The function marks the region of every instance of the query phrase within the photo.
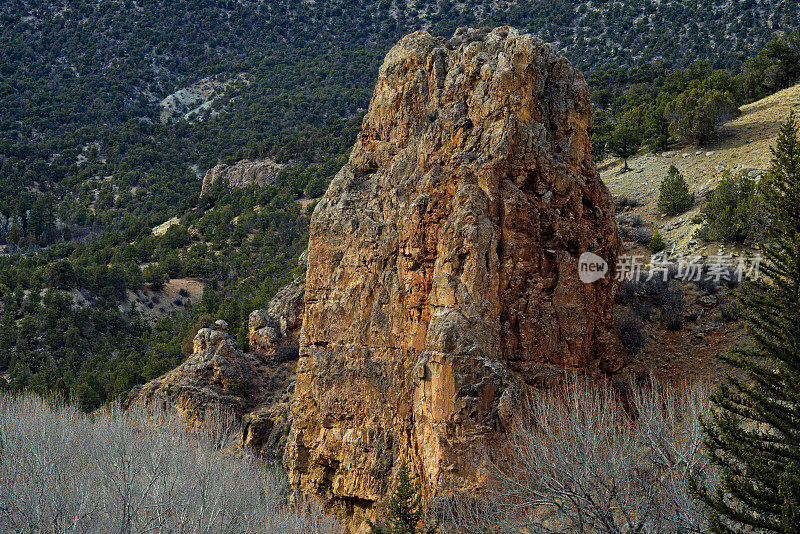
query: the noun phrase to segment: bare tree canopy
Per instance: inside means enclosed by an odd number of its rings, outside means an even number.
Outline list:
[[[687,385],[679,389],[652,381],[643,386],[631,386],[624,400],[607,384],[569,378],[556,388],[540,393],[531,401],[529,412],[511,433],[504,449],[487,460],[487,490],[484,499],[454,493],[433,504],[444,533],[514,532],[560,534],[698,533],[707,531],[707,511],[702,503],[693,499],[685,482],[688,473],[714,484],[716,477],[701,446],[703,437],[698,417],[709,412],[709,388],[702,385]]]
[[[108,533],[250,533],[335,534],[341,530],[314,506],[288,503],[289,490],[284,474],[235,448],[239,432],[234,420],[222,412],[208,412],[204,425],[190,433],[175,412],[137,409],[123,414],[118,408],[110,408],[88,415],[58,399],[43,400],[34,394],[0,396],[0,532]]]

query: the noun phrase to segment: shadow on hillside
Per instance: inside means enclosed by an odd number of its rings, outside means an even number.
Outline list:
[[[703,148],[707,150],[737,149],[759,141],[775,140],[778,132],[779,121],[763,119],[743,124],[733,124],[729,123],[722,126],[718,132],[714,140]]]

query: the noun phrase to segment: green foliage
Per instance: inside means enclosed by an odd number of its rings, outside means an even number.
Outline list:
[[[628,124],[622,124],[617,126],[611,135],[608,141],[608,146],[612,154],[624,160],[624,169],[629,169],[627,159],[637,153],[641,143],[641,138],[634,128]]]
[[[163,289],[165,282],[165,273],[163,268],[157,264],[150,264],[143,271],[143,277],[145,282],[148,283],[153,291],[160,291]]]
[[[703,213],[706,219],[708,234],[711,239],[729,242],[743,242],[750,238],[757,238],[761,233],[763,229],[760,218],[763,216],[761,199],[757,193],[755,181],[744,171],[734,174],[726,170],[723,177],[715,190],[707,194],[705,207]]]
[[[673,101],[666,106],[666,114],[669,120],[669,128],[671,133],[679,138],[695,140],[701,145],[709,142],[713,137],[718,127],[723,123],[737,116],[739,112],[738,107],[732,94],[726,91],[696,87],[683,92]]]
[[[754,49],[767,48],[738,73],[736,83],[713,84],[715,91],[733,91],[737,103],[779,88],[797,79],[798,37],[769,40],[798,26],[796,11],[784,0],[774,6],[777,14],[739,4],[701,11],[690,3],[638,0],[621,4],[494,2],[449,3],[424,0],[411,9],[399,4],[391,13],[378,2],[367,2],[357,8],[342,0],[302,6],[277,2],[151,1],[144,10],[130,2],[101,3],[77,0],[64,5],[21,0],[0,5],[0,215],[0,242],[27,250],[97,233],[130,215],[148,229],[193,207],[199,200],[199,182],[191,168],[204,171],[220,161],[269,156],[283,162],[320,166],[298,178],[289,194],[317,197],[336,170],[319,170],[351,147],[372,91],[375,74],[387,49],[403,35],[426,25],[433,34],[449,36],[456,27],[510,24],[535,30],[546,40],[557,41],[567,57],[588,73],[597,106],[611,112],[606,124],[621,124],[629,114],[641,141],[652,149],[663,149],[668,139],[664,113],[666,101],[714,71],[710,68],[672,69],[667,61],[684,67],[699,58],[714,62],[714,67],[736,68]],[[162,125],[158,100],[201,79],[220,85],[215,100],[188,121],[179,113]],[[597,120],[595,156],[603,155],[610,135]]]
[[[641,144],[645,144],[651,151],[659,151],[666,148],[669,137],[668,123],[665,117],[665,100],[661,94],[654,102],[645,96],[647,101],[637,104],[642,95],[637,95],[636,89],[631,89],[632,95],[628,95],[621,102],[625,102],[624,106],[636,106],[623,112],[621,123],[634,130]]]
[[[764,50],[746,62],[736,80],[740,91],[746,101],[753,101],[790,86],[797,82],[800,78],[800,35],[792,33],[784,39],[770,41]]]
[[[231,334],[246,347],[248,314],[266,305],[277,289],[298,275],[297,258],[307,244],[308,217],[286,191],[293,186],[282,178],[271,186],[229,190],[223,187],[203,199],[198,208],[188,210],[183,222],[167,239],[178,238],[165,247],[163,239],[152,236],[150,229],[127,217],[118,230],[99,231],[92,240],[57,244],[24,254],[0,257],[0,370],[8,374],[11,390],[31,389],[44,393],[55,390],[75,395],[87,411],[125,395],[135,384],[155,378],[178,365],[191,351],[192,339],[204,316],[223,318],[231,325]],[[182,312],[173,318],[165,317],[150,326],[131,309],[124,290],[139,290],[144,282],[164,283],[164,273],[171,277],[190,275],[207,283],[201,301],[190,305],[184,295]],[[172,249],[185,240],[189,225],[199,232],[200,241]],[[213,240],[220,246],[218,256],[204,240]],[[145,293],[143,297],[150,307],[160,306]],[[76,290],[76,301],[62,290]],[[144,274],[138,265],[150,263]]]
[[[168,249],[176,249],[181,248],[189,244],[189,237],[187,228],[181,225],[174,225],[169,227],[161,239],[162,246]]]
[[[68,290],[74,287],[76,281],[76,277],[72,263],[66,260],[62,260],[48,266],[45,270],[44,276],[49,286],[56,289]]]
[[[653,235],[649,243],[648,248],[651,253],[655,254],[664,250],[666,245],[660,233],[657,230]]]
[[[412,481],[411,470],[405,459],[399,467],[395,489],[390,501],[387,517],[388,523],[377,525],[368,520],[372,534],[435,534],[438,529],[434,526],[428,528],[420,526],[424,517],[424,508],[422,504],[422,495],[418,485]]]
[[[70,295],[58,290],[46,290],[40,299],[24,298],[16,291],[5,296],[0,324],[0,364],[10,378],[9,387],[13,390],[30,389],[42,392],[55,391],[64,396],[74,395],[84,409],[91,410],[110,399],[124,394],[143,378],[138,357],[144,350],[147,329],[136,318],[120,312],[115,305],[99,302],[94,309],[74,306]]]
[[[600,109],[595,111],[593,119],[592,130],[592,151],[593,159],[597,161],[601,160],[608,152],[611,136],[614,132],[614,125],[610,120],[610,114],[606,110]]]
[[[691,208],[695,201],[695,195],[689,192],[688,186],[683,176],[673,164],[669,169],[666,177],[662,181],[660,185],[660,193],[657,205],[659,210],[667,215],[676,215],[682,213]]]
[[[593,154],[597,160],[606,154],[615,126],[635,129],[642,143],[653,151],[663,150],[671,140],[682,138],[706,142],[712,138],[719,123],[737,115],[738,106],[760,99],[800,80],[796,58],[800,56],[800,36],[794,33],[781,40],[768,41],[766,48],[740,65],[729,65],[729,70],[715,70],[712,65],[701,60],[685,68],[672,68],[668,62],[646,63],[630,69],[622,67],[599,69],[589,73],[587,77],[595,110],[595,120],[592,134]]]
[[[247,393],[247,388],[245,382],[237,379],[233,379],[227,386],[227,392],[233,395],[244,397]]]
[[[706,487],[698,480],[690,479],[690,486],[710,508],[711,531],[716,534],[753,532],[796,533],[800,524],[800,411],[800,246],[800,140],[796,121],[792,115],[781,127],[770,171],[758,186],[768,210],[775,218],[768,230],[760,278],[751,282],[739,298],[740,309],[753,343],[752,348],[738,350],[721,358],[738,372],[729,375],[712,399],[716,407],[708,421],[704,421],[705,445],[712,461],[721,471],[721,481],[717,487]]]

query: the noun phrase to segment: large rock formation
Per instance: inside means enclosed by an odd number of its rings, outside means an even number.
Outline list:
[[[261,159],[257,160],[243,160],[231,165],[225,164],[220,164],[208,170],[203,178],[201,196],[206,193],[213,183],[222,180],[228,183],[230,187],[245,187],[252,184],[264,186],[272,184],[281,170],[287,166],[283,164],[279,164],[270,159]]]
[[[280,460],[284,452],[288,428],[291,424],[290,404],[293,397],[297,364],[300,328],[302,323],[304,284],[305,277],[301,276],[278,293],[265,310],[254,310],[249,319],[249,327],[251,352],[244,353],[228,335],[228,325],[219,320],[211,327],[199,329],[193,341],[193,353],[179,367],[148,383],[133,389],[126,400],[126,409],[137,403],[148,404],[158,402],[175,407],[191,425],[202,422],[208,409],[224,408],[240,418],[242,431],[242,445],[258,452],[268,460]]]
[[[428,497],[443,486],[470,487],[478,484],[479,451],[501,439],[527,389],[568,366],[599,373],[615,371],[622,363],[612,323],[613,281],[609,278],[587,285],[578,279],[578,256],[589,250],[614,264],[620,246],[610,197],[590,159],[590,102],[583,75],[543,42],[508,27],[488,32],[461,29],[449,41],[420,32],[405,37],[388,54],[380,70],[373,98],[352,154],[315,210],[311,223],[304,319],[290,439],[285,458],[291,481],[299,491],[316,495],[348,516],[354,531],[389,492],[398,457],[411,459]]]

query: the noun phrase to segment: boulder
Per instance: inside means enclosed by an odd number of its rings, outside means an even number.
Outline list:
[[[251,314],[251,352],[243,352],[229,335],[227,322],[220,320],[216,321],[211,328],[200,328],[193,341],[193,352],[179,367],[148,383],[132,389],[125,403],[126,410],[137,403],[146,404],[159,402],[177,409],[191,426],[202,422],[208,410],[221,408],[234,414],[241,424],[241,445],[255,451],[267,460],[279,462],[284,454],[287,434],[286,430],[291,426],[290,405],[294,392],[298,350],[298,337],[302,319],[304,275],[278,293],[265,310],[260,310]],[[253,329],[254,316],[258,317],[259,328]]]
[[[281,289],[265,309],[253,311],[249,317],[249,343],[252,350],[262,353],[280,354],[280,356],[296,360],[299,348],[299,338],[303,317],[305,289],[305,275],[302,275],[290,284]]]

